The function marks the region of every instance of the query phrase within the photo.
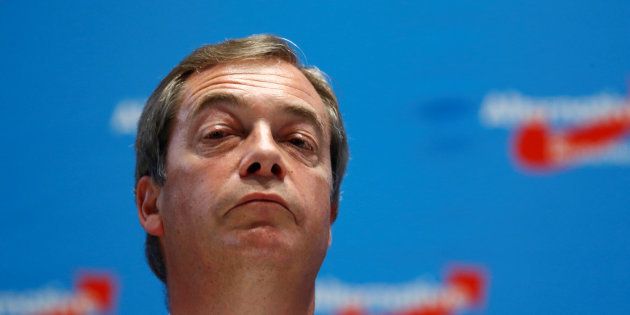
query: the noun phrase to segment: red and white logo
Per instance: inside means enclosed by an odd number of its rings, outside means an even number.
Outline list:
[[[117,284],[114,277],[110,274],[94,273],[82,273],[77,278],[75,282],[73,291],[54,288],[46,288],[23,292],[0,292],[0,314],[49,315],[80,315],[103,314],[113,314],[116,306],[117,290]]]
[[[537,171],[551,171],[571,166],[591,164],[605,164],[630,165],[630,145],[623,140],[630,134],[630,99],[616,94],[602,93],[596,95],[579,97],[568,97],[564,96],[537,98],[525,96],[517,92],[492,93],[485,97],[480,112],[481,121],[485,126],[493,128],[505,128],[513,130],[510,152],[515,161],[524,168]]]
[[[483,307],[486,291],[486,280],[485,273],[478,268],[470,267],[458,267],[450,269],[443,284],[422,280],[417,280],[409,283],[395,284],[370,284],[352,285],[333,280],[318,281],[316,289],[316,311],[339,315],[369,315],[378,314],[401,315],[451,315],[465,310],[476,309]]]

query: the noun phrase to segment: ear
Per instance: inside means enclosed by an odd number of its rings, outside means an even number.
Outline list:
[[[157,200],[160,193],[160,188],[153,180],[150,176],[144,176],[138,180],[135,191],[136,197],[136,202],[140,223],[148,234],[159,237],[164,234],[163,222],[157,206]]]
[[[337,217],[338,213],[338,202],[333,202],[331,203],[330,216],[330,224],[332,225],[335,221]]]

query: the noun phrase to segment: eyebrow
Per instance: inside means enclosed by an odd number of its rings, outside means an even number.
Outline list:
[[[228,93],[219,92],[215,92],[203,96],[200,101],[195,104],[187,119],[191,121],[202,111],[206,109],[218,106],[219,104],[234,107],[243,107],[247,106],[248,102],[240,96]],[[299,117],[305,120],[315,126],[319,134],[324,134],[325,126],[323,122],[318,117],[314,110],[300,103],[285,102],[282,100],[279,104],[281,111],[287,114]]]

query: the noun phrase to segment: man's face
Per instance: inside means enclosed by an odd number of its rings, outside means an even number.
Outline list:
[[[217,264],[216,259],[228,257],[251,258],[263,263],[268,261],[274,264],[295,264],[297,258],[316,271],[324,257],[330,241],[331,208],[330,194],[332,182],[330,159],[330,131],[326,109],[314,88],[298,69],[282,61],[270,60],[222,64],[193,75],[187,79],[182,95],[181,104],[173,125],[166,162],[166,181],[159,191],[156,204],[164,229],[162,237],[169,273],[200,264],[208,266]]]

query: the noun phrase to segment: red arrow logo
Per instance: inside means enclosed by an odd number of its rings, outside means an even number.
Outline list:
[[[404,309],[400,310],[394,310],[384,313],[387,315],[452,315],[464,309],[479,308],[483,305],[487,286],[485,273],[479,269],[460,266],[451,270],[448,274],[445,282],[443,291],[438,294],[433,301]],[[351,305],[336,312],[336,315],[367,315],[374,314],[358,305]]]
[[[582,159],[596,155],[609,148],[620,140],[630,132],[630,106],[626,106],[610,113],[605,117],[588,122],[582,125],[554,132],[549,125],[542,117],[529,121],[516,130],[513,143],[513,154],[518,162],[526,168],[545,171],[559,168],[569,165]]]
[[[115,307],[117,287],[115,279],[110,274],[82,274],[77,280],[75,284],[75,293],[70,299],[58,301],[49,308],[36,313],[38,315],[74,315],[97,314],[108,314],[112,313]]]

